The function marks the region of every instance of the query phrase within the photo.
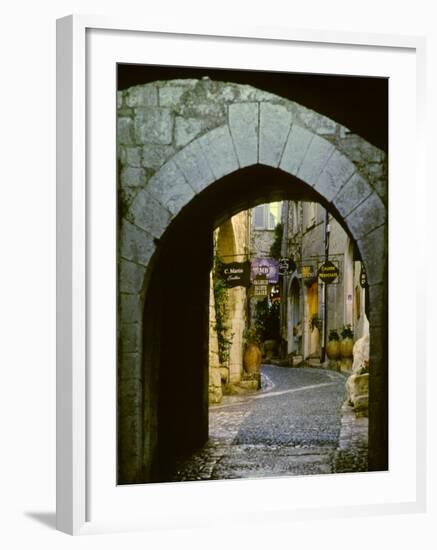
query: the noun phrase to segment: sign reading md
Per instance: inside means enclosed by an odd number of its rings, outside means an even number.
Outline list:
[[[277,260],[273,258],[254,258],[251,262],[251,277],[252,281],[259,277],[266,277],[268,283],[273,284],[277,283],[279,279],[279,265]]]

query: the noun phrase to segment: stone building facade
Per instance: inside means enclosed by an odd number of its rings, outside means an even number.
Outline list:
[[[296,269],[285,277],[283,283],[282,336],[286,341],[287,354],[293,355],[295,364],[305,360],[322,358],[322,349],[328,340],[329,332],[335,329],[340,336],[343,328],[350,325],[356,341],[369,332],[369,324],[366,314],[366,289],[361,286],[360,275],[362,271],[362,262],[357,259],[357,253],[353,243],[336,218],[318,203],[294,201],[287,204],[283,211],[283,224],[286,229],[283,236],[282,251],[285,257],[292,257],[296,264]],[[325,239],[328,239],[328,260],[334,264],[339,273],[337,277],[332,283],[325,285],[318,276],[318,270],[326,259]],[[343,360],[341,366],[344,371],[351,370],[352,360]],[[323,337],[326,331],[326,342]]]

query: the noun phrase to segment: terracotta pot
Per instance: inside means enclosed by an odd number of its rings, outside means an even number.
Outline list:
[[[342,358],[352,358],[353,356],[353,339],[351,338],[343,338],[340,344],[340,353]]]
[[[254,343],[249,343],[246,347],[243,357],[243,363],[244,369],[247,373],[251,374],[259,372],[261,363],[262,356],[261,355],[261,351],[258,345]]]
[[[328,358],[332,360],[337,360],[340,356],[340,344],[339,340],[329,340],[327,344],[326,351]]]

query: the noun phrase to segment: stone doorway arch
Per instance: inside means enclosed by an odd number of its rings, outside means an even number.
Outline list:
[[[229,84],[205,80],[178,80],[137,86],[118,94],[118,146],[120,162],[119,286],[118,421],[118,479],[121,484],[153,479],[154,464],[159,458],[160,438],[165,431],[158,426],[155,412],[161,407],[150,388],[159,388],[155,366],[163,351],[149,342],[161,342],[161,335],[174,329],[169,320],[159,321],[163,296],[157,290],[157,272],[171,274],[174,262],[194,261],[202,255],[209,257],[211,252],[207,237],[199,235],[196,215],[202,228],[207,227],[207,214],[211,213],[210,228],[245,208],[280,197],[309,198],[322,203],[341,223],[353,240],[367,271],[369,286],[370,348],[369,463],[372,470],[386,470],[388,462],[387,429],[387,179],[385,154],[332,120],[290,101],[246,85]],[[200,444],[207,436],[207,412],[202,397],[186,420],[198,419],[196,435],[184,441],[188,447]],[[197,249],[179,250],[174,244],[174,229],[180,222],[184,228],[185,243],[196,242]],[[198,276],[199,296],[204,294],[205,312],[198,315],[208,315],[208,279],[203,286],[203,276],[208,266],[206,261]],[[199,342],[193,345],[200,363],[205,356]],[[206,392],[200,382],[196,391],[189,385],[184,389],[192,394]],[[179,284],[192,284],[190,276],[183,276]],[[199,381],[206,374],[198,370]],[[178,304],[178,294],[170,296]],[[177,401],[177,390],[170,394]],[[167,427],[177,440],[178,434]],[[199,323],[198,336],[204,330]]]

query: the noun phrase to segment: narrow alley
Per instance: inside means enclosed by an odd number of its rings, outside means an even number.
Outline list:
[[[367,470],[367,418],[358,418],[343,405],[345,398],[345,376],[340,373],[314,368],[286,368],[264,365],[261,372],[262,387],[260,392],[250,394],[225,396],[220,404],[210,406],[209,419],[209,440],[203,448],[188,459],[178,461],[168,481],[208,480],[324,474]]]

